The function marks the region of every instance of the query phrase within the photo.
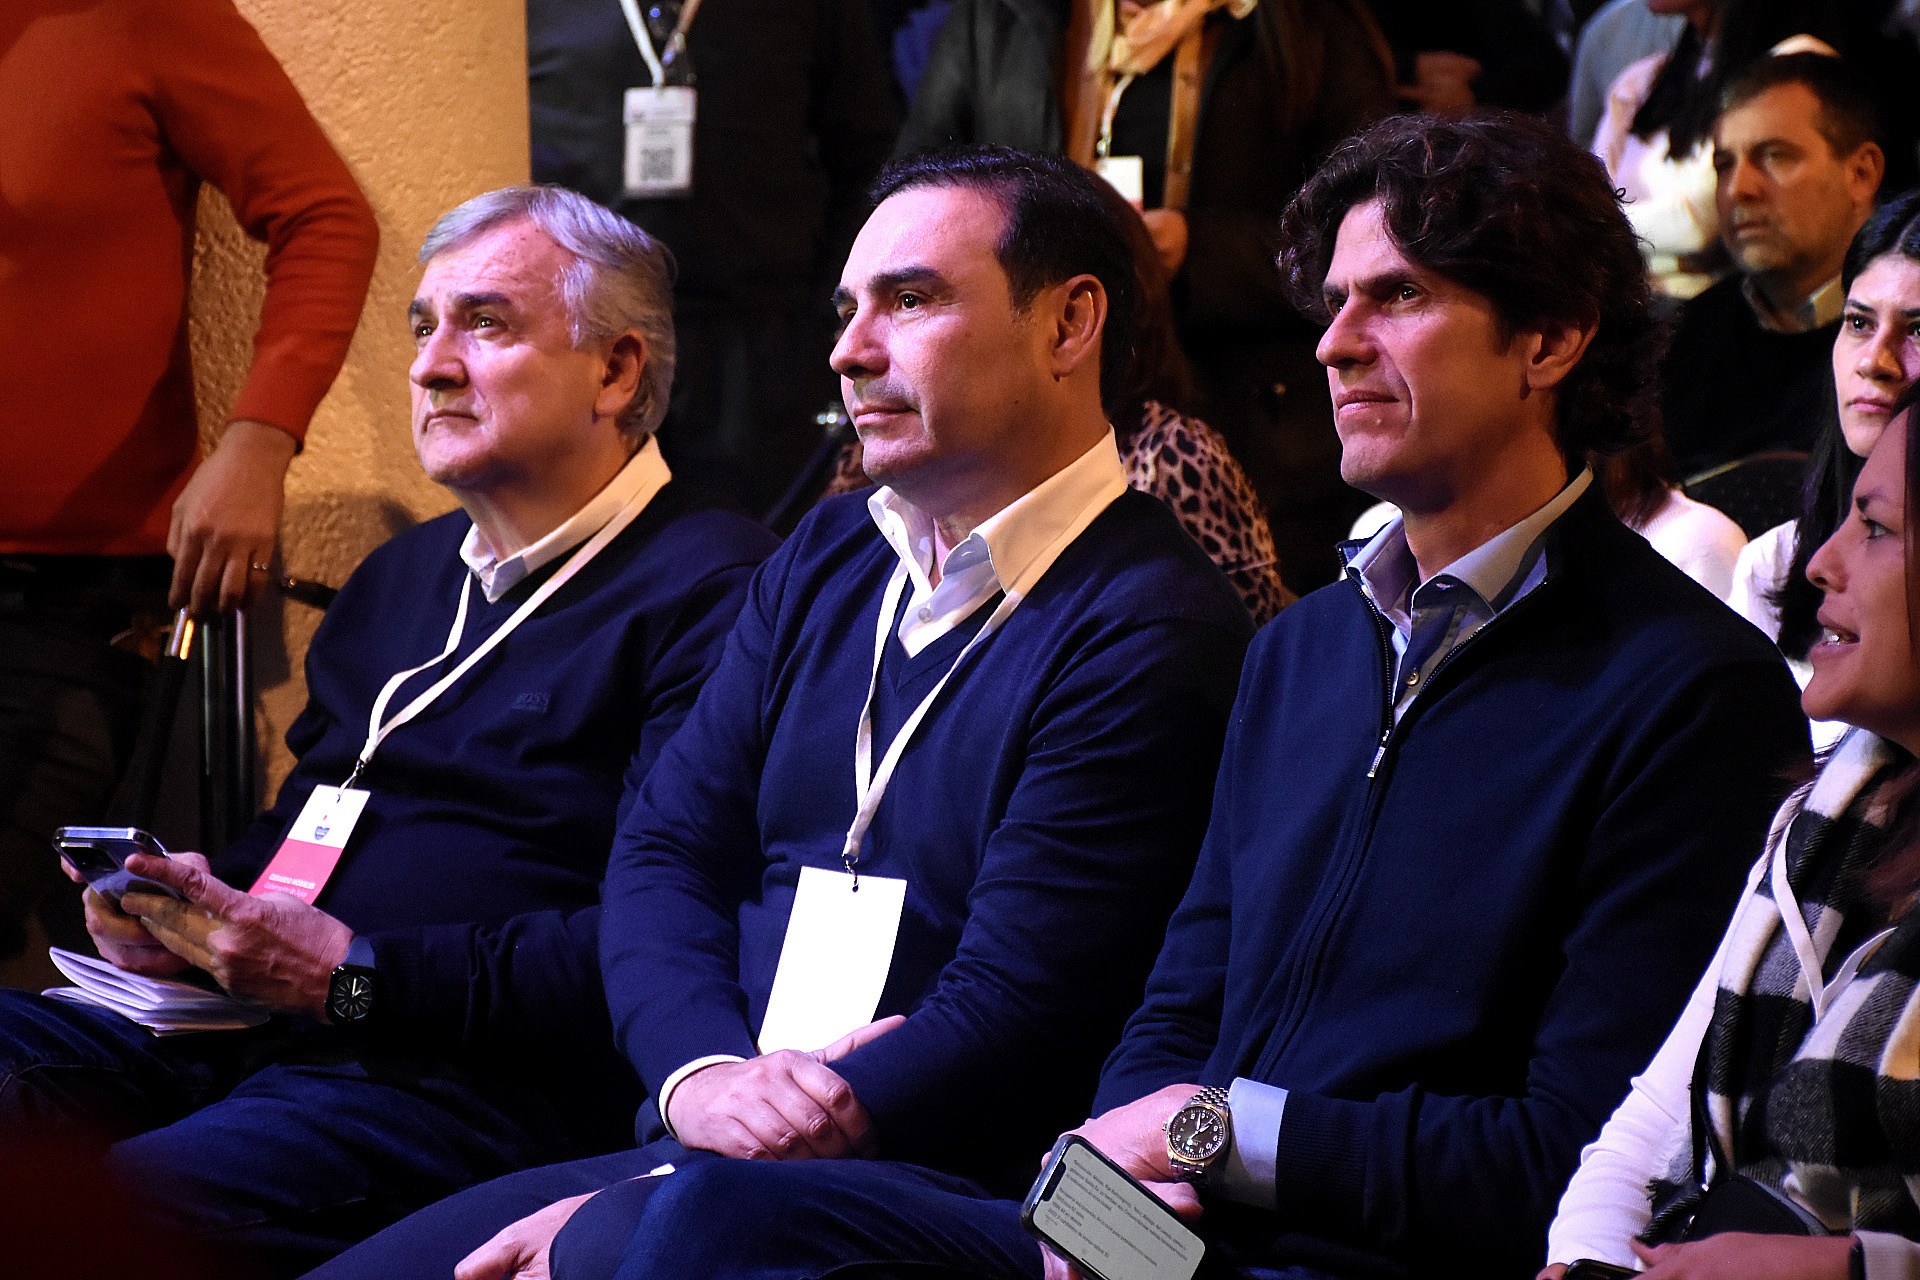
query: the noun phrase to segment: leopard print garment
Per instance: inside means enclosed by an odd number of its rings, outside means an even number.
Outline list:
[[[1282,583],[1275,547],[1264,511],[1252,485],[1218,433],[1198,419],[1184,417],[1158,402],[1148,401],[1141,426],[1122,455],[1129,486],[1165,501],[1191,536],[1232,581],[1258,625],[1264,625],[1296,598]],[[844,448],[823,497],[857,490],[871,484],[861,467],[861,445],[857,439]]]

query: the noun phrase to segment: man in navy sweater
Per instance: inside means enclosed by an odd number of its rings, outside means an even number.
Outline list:
[[[279,1015],[261,1028],[161,1039],[116,1013],[15,992],[0,993],[0,1125],[63,1120],[117,1140],[109,1165],[127,1189],[155,1189],[153,1212],[169,1227],[243,1249],[252,1274],[297,1274],[420,1204],[502,1172],[620,1145],[610,1114],[638,1104],[640,1085],[612,1047],[595,961],[599,888],[623,790],[642,780],[717,662],[754,570],[776,540],[744,519],[696,509],[672,483],[653,438],[673,375],[670,263],[664,248],[624,220],[572,193],[515,187],[476,198],[442,218],[421,250],[427,268],[413,307],[413,438],[425,470],[464,507],[396,537],[369,556],[331,606],[306,658],[310,702],[287,736],[298,761],[272,809],[220,856],[135,860],[132,870],[183,895],[85,893],[89,924],[104,956],[127,972],[165,978],[196,966],[244,1001]]]
[[[647,780],[614,845],[601,933],[603,969],[619,1042],[662,1107],[641,1117],[638,1151],[504,1178],[413,1217],[324,1268],[323,1277],[431,1275],[500,1232],[459,1269],[460,1276],[546,1275],[550,1255],[559,1275],[619,1259],[644,1196],[686,1173],[642,1177],[663,1166],[773,1162],[865,1164],[850,1154],[918,1161],[958,1185],[1007,1192],[1030,1178],[1032,1149],[1087,1113],[1100,1062],[1133,1007],[1198,848],[1250,622],[1232,589],[1160,503],[1128,489],[1102,404],[1121,388],[1135,323],[1135,266],[1091,174],[1064,161],[984,148],[889,169],[841,277],[836,370],[880,491],[823,502],[760,572],[719,669]]]
[[[1536,120],[1384,121],[1338,150],[1288,210],[1283,264],[1297,292],[1332,318],[1321,343],[1343,444],[1343,475],[1406,513],[1369,542],[1347,546],[1348,577],[1291,607],[1256,639],[1239,690],[1205,846],[1138,1010],[1105,1068],[1085,1137],[1198,1222],[1221,1274],[1358,1277],[1531,1276],[1559,1189],[1688,994],[1761,839],[1785,769],[1806,760],[1807,736],[1790,677],[1764,639],[1617,521],[1584,462],[1589,450],[1625,447],[1653,426],[1642,412],[1659,343],[1633,235],[1596,161]],[[702,1166],[651,1199],[619,1277],[816,1276],[853,1263],[938,1264],[979,1275],[1035,1278],[1059,1269],[1020,1228],[1016,1203],[974,1197],[898,1166]],[[719,1222],[702,1205],[752,1203],[752,1214]]]

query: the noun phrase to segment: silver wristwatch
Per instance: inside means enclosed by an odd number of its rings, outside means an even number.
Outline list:
[[[1169,1162],[1177,1178],[1192,1183],[1203,1182],[1210,1167],[1227,1149],[1231,1140],[1231,1122],[1227,1087],[1209,1087],[1202,1090],[1176,1111],[1164,1126]]]

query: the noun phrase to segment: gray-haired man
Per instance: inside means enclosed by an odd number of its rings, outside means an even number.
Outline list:
[[[444,217],[421,249],[426,269],[413,304],[412,431],[422,465],[464,508],[400,535],[370,555],[331,607],[306,659],[310,702],[287,739],[300,759],[273,808],[218,858],[143,859],[132,869],[182,894],[87,895],[88,923],[105,957],[130,973],[166,978],[195,967],[275,1017],[263,1027],[160,1040],[115,1013],[12,992],[0,993],[0,1126],[52,1121],[106,1128],[114,1170],[130,1188],[165,1187],[152,1212],[164,1225],[242,1250],[253,1273],[297,1274],[390,1220],[480,1178],[619,1145],[639,1087],[613,1048],[596,966],[597,893],[624,785],[643,775],[709,672],[772,536],[736,517],[697,510],[673,485],[653,439],[672,379],[671,263],[664,249],[626,221],[570,192],[522,186],[479,196]]]

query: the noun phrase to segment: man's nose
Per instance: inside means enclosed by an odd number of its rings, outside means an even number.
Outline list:
[[[465,385],[466,375],[451,333],[446,327],[440,327],[421,340],[409,372],[410,381],[426,390]]]
[[[1764,175],[1760,168],[1745,157],[1738,157],[1724,173],[1722,178],[1728,197],[1734,201],[1751,202],[1762,198],[1765,193]]]
[[[875,325],[865,312],[856,311],[846,321],[838,337],[829,364],[838,375],[848,378],[871,377],[883,372],[886,366],[885,347],[879,342]]]
[[[1359,314],[1360,309],[1348,304],[1335,314],[1316,347],[1316,359],[1330,368],[1340,369],[1373,362],[1374,345],[1365,322]]]

